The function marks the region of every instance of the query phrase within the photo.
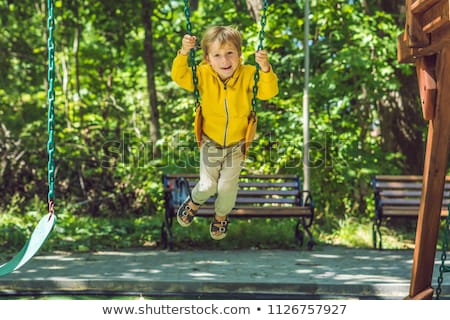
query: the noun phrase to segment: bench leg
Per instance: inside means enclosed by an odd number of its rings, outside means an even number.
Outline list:
[[[304,240],[304,232],[299,228],[301,224],[304,230],[307,234],[309,238],[307,245],[308,250],[312,250],[315,244],[312,233],[311,232],[308,225],[305,220],[305,218],[300,218],[295,227],[295,237],[300,246],[303,246]]]
[[[161,229],[161,242],[163,249],[166,249],[173,250],[174,245],[172,229],[173,218],[169,216],[166,211],[165,220],[162,224]]]
[[[376,249],[377,247],[377,234],[376,227],[375,223],[373,223],[372,228],[372,232],[373,244],[373,248]]]
[[[165,222],[163,222],[161,226],[161,245],[163,249],[166,249],[168,244],[168,231]]]
[[[380,228],[381,222],[380,220],[376,220],[373,225],[372,227],[373,241],[373,247],[376,249],[382,250],[382,237]],[[377,236],[379,240],[377,244]]]
[[[173,250],[174,244],[172,231],[170,227],[167,227],[166,223],[164,222],[163,221],[161,228],[161,245],[163,249],[166,249]]]
[[[295,228],[295,238],[297,243],[301,246],[303,246],[304,240],[304,233],[300,228],[301,221],[299,220],[296,225]]]
[[[309,238],[309,242],[308,240],[307,246],[308,250],[312,250],[315,244],[315,242],[313,238],[313,236],[311,232],[308,227],[305,226],[305,230],[307,233]]]

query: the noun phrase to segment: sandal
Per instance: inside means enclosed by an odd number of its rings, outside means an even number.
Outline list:
[[[221,240],[226,237],[229,221],[227,217],[226,220],[222,221],[218,220],[214,217],[213,221],[210,225],[210,235],[212,239],[217,240]]]
[[[193,202],[189,199],[191,198],[187,198],[182,204],[179,208],[177,212],[177,220],[179,224],[183,227],[187,227],[190,226],[198,210],[199,209],[195,210],[192,208]]]

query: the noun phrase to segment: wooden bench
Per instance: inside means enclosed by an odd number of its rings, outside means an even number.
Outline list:
[[[239,218],[290,218],[294,217],[299,219],[294,230],[295,238],[301,246],[304,240],[304,233],[301,228],[308,234],[309,238],[307,245],[310,251],[315,244],[310,229],[314,215],[314,206],[311,193],[302,189],[301,182],[298,176],[292,175],[243,175],[240,179],[236,204],[234,210],[229,214],[230,219]],[[199,179],[198,174],[165,174],[162,178],[164,187],[165,215],[161,233],[163,247],[173,249],[173,222],[178,208],[186,198]],[[197,217],[214,217],[214,197],[212,197],[198,209]]]
[[[401,217],[408,218],[417,218],[421,199],[422,183],[422,176],[390,175],[377,175],[372,178],[372,184],[374,192],[375,212],[373,227],[373,244],[374,248],[382,249],[382,237],[380,229],[383,220],[387,218],[397,218]],[[441,218],[448,215],[448,205],[450,201],[450,177],[446,177],[441,214]],[[378,236],[378,245],[377,243]]]

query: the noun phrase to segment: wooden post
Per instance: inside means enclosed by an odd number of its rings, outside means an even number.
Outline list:
[[[432,120],[434,116],[435,109],[436,103],[436,94],[437,88],[435,72],[436,60],[436,55],[422,57],[416,60],[416,68],[421,101],[424,120]]]
[[[425,1],[410,0],[406,0],[406,9],[409,14],[407,14],[406,21],[405,32],[407,36],[408,46],[414,48],[427,46],[430,42],[429,37],[426,33],[423,32],[421,23],[420,18],[417,14],[411,14],[418,9],[421,10],[420,6],[418,6],[419,3]]]
[[[416,239],[409,295],[408,299],[431,299],[433,293],[432,280],[440,220],[441,209],[449,151],[450,135],[450,0],[406,0],[407,16],[407,22],[404,34],[398,37],[398,60],[403,63],[416,63],[417,74],[423,110],[425,119],[429,121],[429,126],[423,176],[423,187],[416,234]]]
[[[410,290],[410,297],[413,298],[421,294],[421,292],[431,288],[431,282],[433,273],[440,219],[441,205],[442,204],[449,148],[450,126],[450,48],[449,45],[438,54],[437,69],[437,98],[434,117],[429,123],[429,127],[423,177],[423,183],[422,196],[418,220]]]

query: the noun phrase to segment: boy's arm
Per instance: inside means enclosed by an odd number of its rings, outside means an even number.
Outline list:
[[[259,74],[260,76],[258,83],[258,91],[257,98],[263,100],[268,100],[272,98],[278,94],[278,77],[273,71],[272,67],[270,65],[270,69],[268,72],[264,72],[260,70]]]
[[[183,88],[189,91],[193,91],[194,89],[192,70],[188,65],[188,61],[189,55],[184,55],[179,51],[177,55],[173,61],[171,72],[171,77],[173,81]]]

